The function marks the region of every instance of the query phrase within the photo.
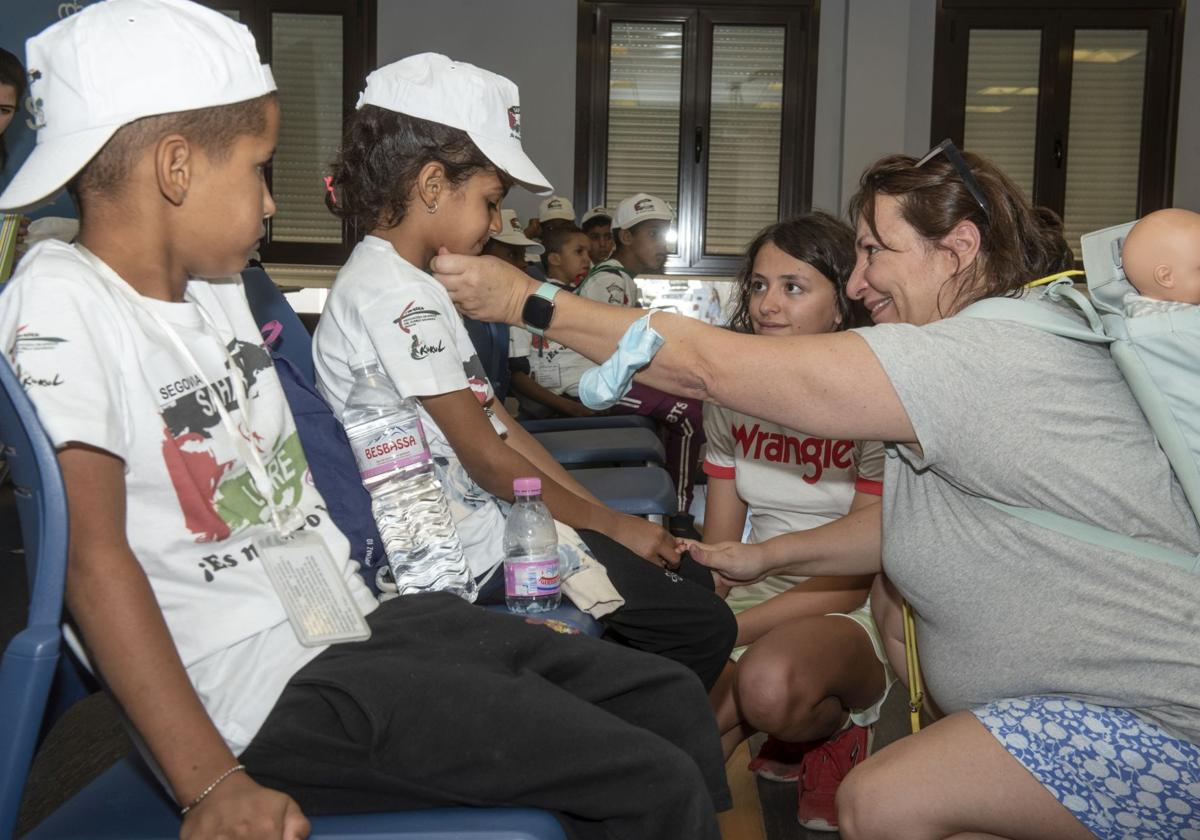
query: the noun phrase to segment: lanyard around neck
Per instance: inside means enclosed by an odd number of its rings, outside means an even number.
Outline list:
[[[141,311],[151,317],[178,353],[195,372],[213,397],[213,404],[227,432],[246,465],[252,481],[270,511],[272,522],[279,533],[285,537],[297,528],[301,517],[296,509],[280,510],[275,503],[273,485],[261,456],[254,445],[244,437],[225,406],[223,397],[209,380],[200,364],[174,327],[159,313],[145,303],[142,297],[97,256],[81,246],[76,246],[105,279],[110,287]],[[213,319],[200,303],[185,292],[185,299],[195,307],[204,325],[202,332],[215,340],[225,358],[232,384],[246,425],[253,431],[248,392],[239,367]]]

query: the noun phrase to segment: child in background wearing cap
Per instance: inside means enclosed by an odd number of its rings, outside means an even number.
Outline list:
[[[601,619],[614,639],[688,664],[709,686],[719,673],[736,632],[726,604],[713,593],[710,573],[677,554],[671,535],[658,525],[607,508],[572,478],[531,435],[510,418],[494,394],[462,322],[444,289],[423,270],[439,250],[478,255],[491,235],[501,233],[500,204],[512,182],[546,190],[545,179],[524,154],[511,115],[517,108],[517,87],[502,77],[439,55],[423,53],[372,72],[332,169],[336,213],[369,232],[339,273],[313,338],[318,386],[338,414],[354,381],[347,361],[357,353],[372,352],[401,394],[417,398],[431,450],[483,603],[503,601],[502,535],[515,477],[540,476],[546,503],[560,525],[559,544],[594,554],[626,603]]]
[[[564,196],[552,195],[540,202],[537,217],[530,220],[525,230],[526,236],[541,242],[547,232],[556,227],[567,226],[574,227],[575,223],[574,207],[571,201]],[[540,282],[547,282],[548,278],[543,261],[536,259],[527,259],[526,273]]]
[[[298,805],[311,812],[390,810],[445,803],[532,805],[577,815],[622,836],[668,836],[680,821],[698,836],[717,837],[708,786],[724,804],[724,780],[706,697],[692,674],[671,662],[478,609],[449,594],[417,595],[378,604],[360,581],[346,541],[324,512],[277,377],[236,277],[275,208],[262,176],[276,144],[279,115],[273,81],[245,27],[214,11],[180,0],[114,0],[92,4],[28,41],[33,97],[42,104],[37,146],[0,197],[5,212],[37,206],[68,183],[83,217],[78,246],[50,240],[33,247],[0,300],[0,341],[58,453],[71,516],[66,602],[87,654],[157,763],[184,815],[181,837],[305,838],[309,826]],[[310,582],[343,606],[342,618],[370,640],[304,646],[264,568],[269,562],[287,574],[329,570]],[[610,772],[597,776],[595,759],[612,753]],[[486,716],[469,707],[471,697],[488,697]],[[387,727],[419,716],[420,726]],[[352,707],[355,726],[339,714]]]
[[[612,254],[614,242],[612,232],[612,212],[608,207],[599,206],[589,209],[583,216],[581,222],[581,229],[589,238],[589,256],[593,265],[597,265],[609,259]]]
[[[674,214],[664,200],[644,193],[638,193],[620,202],[613,217],[611,231],[617,247],[610,258],[595,265],[576,291],[581,296],[612,305],[640,307],[635,277],[642,273],[662,273],[671,249],[668,238]],[[666,467],[675,484],[679,513],[668,521],[670,530],[679,536],[698,537],[689,513],[694,493],[695,474],[705,437],[702,402],[668,394],[635,381],[630,391],[607,411],[611,414],[634,414],[653,417],[665,426],[667,457]]]
[[[522,328],[512,328],[510,332],[510,365],[513,389],[528,398],[522,408],[537,416],[593,416],[593,412],[577,400],[579,378],[593,364],[580,354],[556,342],[532,334]],[[570,292],[581,282],[590,267],[587,237],[572,223],[549,225],[544,231],[542,263],[550,282]]]

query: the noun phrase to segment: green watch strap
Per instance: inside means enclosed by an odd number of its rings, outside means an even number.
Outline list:
[[[561,287],[551,282],[544,282],[535,290],[534,295],[543,299],[552,304],[555,296],[562,290]],[[543,327],[537,327],[525,321],[523,326],[531,333],[539,337],[544,336],[544,329],[549,328],[549,322]]]

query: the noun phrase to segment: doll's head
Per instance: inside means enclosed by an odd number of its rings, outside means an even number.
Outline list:
[[[1137,222],[1125,240],[1122,252],[1122,260],[1126,276],[1141,295],[1155,299],[1200,304],[1200,213],[1173,208],[1156,211],[1147,215]]]

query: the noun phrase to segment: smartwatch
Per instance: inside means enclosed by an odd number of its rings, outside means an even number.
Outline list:
[[[549,328],[555,309],[554,298],[562,288],[550,282],[544,282],[537,290],[526,299],[522,312],[522,320],[526,329],[531,333],[539,337],[543,336],[544,331]]]

